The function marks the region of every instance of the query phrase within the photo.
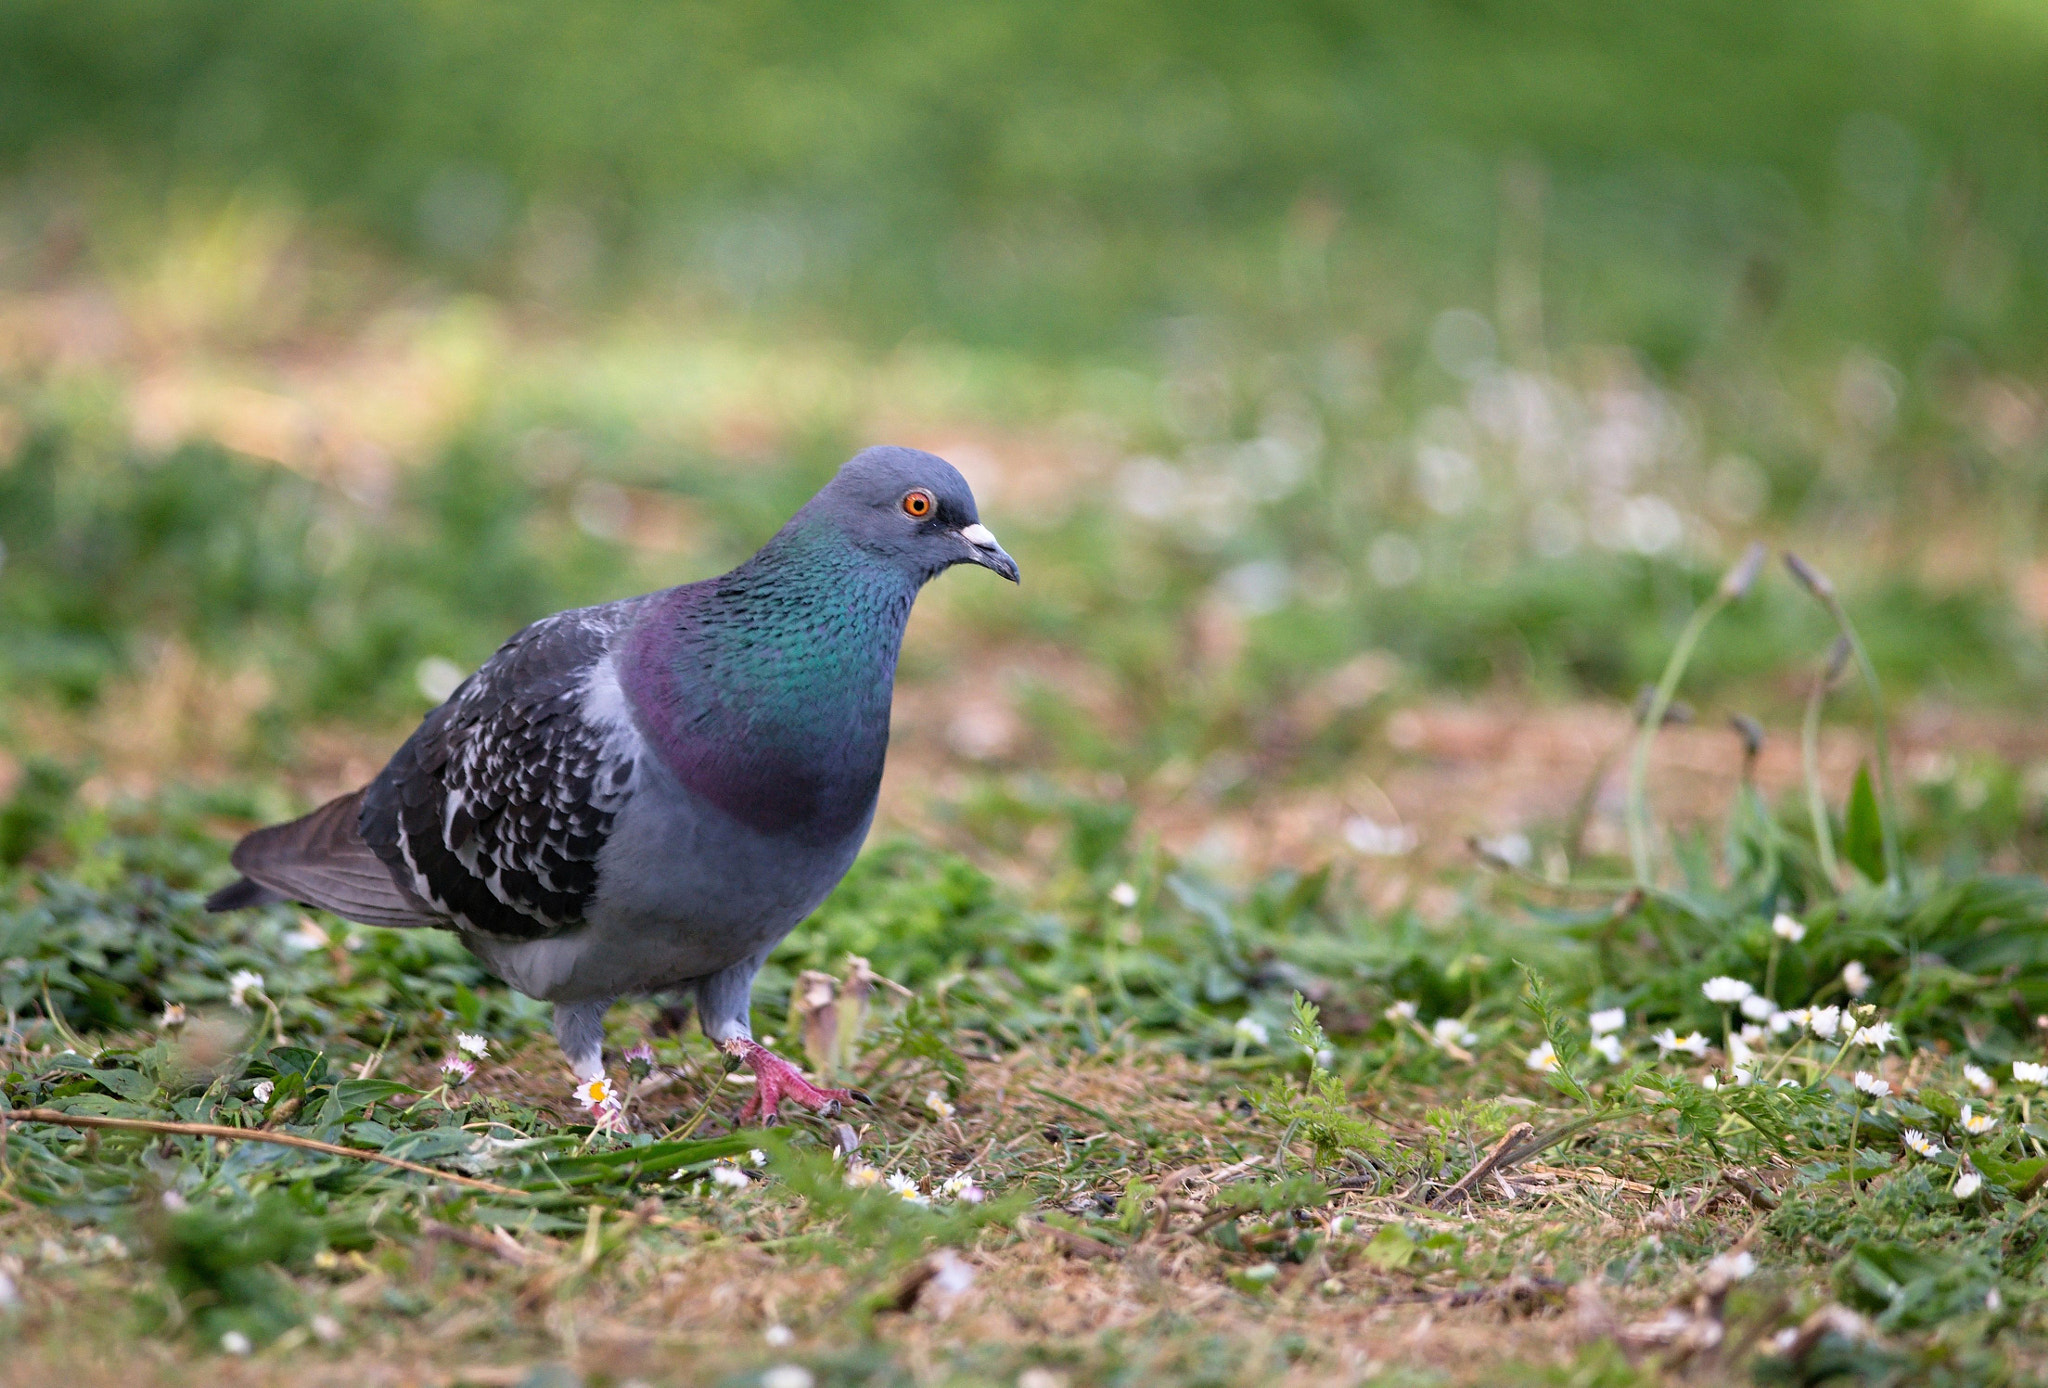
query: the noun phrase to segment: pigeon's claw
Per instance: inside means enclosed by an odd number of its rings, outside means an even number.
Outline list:
[[[788,1099],[821,1112],[834,1112],[840,1104],[850,1101],[870,1102],[866,1095],[857,1090],[824,1088],[811,1083],[796,1066],[749,1038],[735,1037],[722,1044],[727,1053],[747,1063],[756,1076],[756,1085],[739,1116],[741,1124],[757,1121],[772,1122],[777,1118],[781,1101]]]

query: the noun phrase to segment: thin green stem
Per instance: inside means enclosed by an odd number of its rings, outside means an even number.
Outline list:
[[[1725,594],[1718,592],[1693,613],[1680,636],[1642,718],[1631,758],[1627,797],[1628,831],[1633,871],[1637,886],[1650,887],[1653,873],[1650,821],[1647,800],[1647,778],[1650,750],[1699,639],[1708,624],[1728,602]]]
[[[1651,886],[1653,869],[1650,820],[1647,799],[1649,753],[1702,633],[1723,608],[1746,594],[1753,585],[1767,552],[1761,543],[1752,543],[1722,577],[1713,594],[1697,609],[1685,625],[1642,717],[1631,760],[1627,802],[1627,822],[1635,884],[1646,889]]]
[[[1820,786],[1818,740],[1821,709],[1830,679],[1825,670],[1817,676],[1808,697],[1801,732],[1802,765],[1808,810],[1822,873],[1830,890],[1839,890],[1840,881],[1826,805]]]

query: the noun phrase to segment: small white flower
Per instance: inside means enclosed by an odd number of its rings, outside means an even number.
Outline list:
[[[1113,904],[1125,909],[1129,909],[1135,906],[1139,899],[1138,889],[1129,881],[1119,881],[1109,891],[1109,898]]]
[[[874,1166],[861,1162],[854,1162],[849,1165],[844,1178],[848,1186],[857,1189],[863,1189],[875,1187],[883,1181],[882,1173]]]
[[[259,1104],[268,1104],[274,1092],[274,1082],[268,1079],[258,1081],[253,1085],[252,1096],[255,1102]]]
[[[1754,1023],[1749,1023],[1739,1028],[1736,1034],[1745,1044],[1753,1048],[1763,1045],[1769,1035],[1765,1027]]]
[[[167,1003],[163,1012],[159,1019],[159,1026],[165,1029],[174,1029],[185,1024],[187,1017],[187,1012],[184,1004],[176,1002]]]
[[[1411,1000],[1399,1000],[1385,1009],[1384,1015],[1387,1020],[1398,1025],[1412,1021],[1418,1016],[1418,1004]]]
[[[922,1205],[930,1205],[929,1197],[922,1194],[916,1181],[899,1170],[886,1177],[886,1183],[889,1189],[907,1202]]]
[[[1469,1047],[1478,1043],[1479,1037],[1459,1017],[1444,1017],[1432,1022],[1431,1033],[1434,1040],[1440,1046],[1456,1045],[1462,1047]]]
[[[1996,1126],[1998,1120],[1995,1115],[1974,1113],[1971,1105],[1965,1104],[1960,1111],[1960,1124],[1965,1131],[1973,1135],[1981,1135],[1990,1131]]]
[[[1626,1012],[1624,1008],[1616,1007],[1593,1012],[1589,1018],[1589,1026],[1592,1034],[1597,1037],[1620,1031],[1626,1023]]]
[[[936,1089],[928,1091],[923,1104],[939,1119],[951,1119],[955,1114],[955,1106],[947,1100],[942,1091]]]
[[[1963,1068],[1963,1077],[1982,1096],[1989,1097],[1996,1093],[1995,1083],[1984,1069],[1974,1064],[1966,1064]]]
[[[736,1167],[722,1164],[711,1166],[709,1173],[710,1178],[715,1184],[735,1190],[746,1189],[751,1183],[751,1179],[747,1174]]]
[[[1867,1071],[1856,1071],[1853,1082],[1855,1088],[1865,1094],[1875,1098],[1882,1098],[1890,1095],[1891,1087],[1888,1081],[1876,1077]]]
[[[1722,1085],[1718,1074],[1710,1072],[1703,1077],[1701,1083],[1703,1088],[1709,1091],[1718,1091]]]
[[[785,1364],[766,1369],[760,1379],[761,1388],[814,1388],[815,1376],[803,1366],[792,1364]]]
[[[1667,1028],[1652,1037],[1662,1056],[1675,1051],[1680,1051],[1696,1056],[1704,1056],[1708,1043],[1704,1036],[1695,1030],[1682,1038],[1678,1037],[1673,1029]]]
[[[1705,981],[1702,985],[1702,991],[1709,1001],[1725,1005],[1739,1003],[1753,995],[1755,991],[1750,983],[1728,976],[1716,976]]]
[[[764,1150],[756,1148],[748,1150],[747,1157],[749,1165],[758,1168],[763,1167],[767,1160],[767,1155]]]
[[[1839,1031],[1842,1018],[1842,1009],[1836,1005],[1811,1010],[1808,1019],[1808,1027],[1816,1037],[1824,1040],[1833,1039]]]
[[[1620,1065],[1623,1061],[1623,1049],[1618,1037],[1612,1034],[1604,1034],[1594,1038],[1590,1044],[1590,1049],[1612,1065]]]
[[[2037,1084],[2048,1083],[2048,1065],[2015,1060],[2012,1064],[2012,1076],[2015,1082]]]
[[[1982,1186],[1982,1175],[1974,1169],[1964,1169],[1959,1175],[1953,1187],[1953,1193],[1958,1200],[1965,1200],[1974,1196]]]
[[[1852,1044],[1883,1049],[1896,1039],[1896,1032],[1889,1020],[1868,1026],[1858,1028],[1851,1038]]]
[[[937,1195],[941,1198],[971,1204],[982,1203],[986,1193],[974,1183],[970,1173],[963,1172],[949,1178],[938,1187]]]
[[[479,1060],[486,1057],[489,1047],[488,1039],[479,1034],[459,1032],[455,1035],[458,1049],[472,1057]]]
[[[575,1098],[587,1109],[595,1111],[617,1102],[615,1088],[607,1076],[601,1075],[592,1079],[579,1082],[574,1091]]]
[[[772,1348],[785,1348],[794,1342],[796,1335],[786,1326],[778,1323],[767,1326],[763,1333],[764,1341]]]
[[[223,1352],[237,1356],[249,1356],[253,1351],[253,1344],[246,1334],[238,1330],[229,1330],[220,1337],[220,1345]]]
[[[1766,1020],[1765,1024],[1770,1034],[1781,1035],[1785,1032],[1797,1028],[1803,1030],[1806,1024],[1806,1014],[1804,1009],[1792,1011],[1774,1011]]]
[[[285,942],[301,950],[308,951],[326,949],[332,944],[328,933],[320,924],[309,916],[302,916],[296,929],[284,937]]]
[[[1803,939],[1806,933],[1806,926],[1788,913],[1779,912],[1773,919],[1771,928],[1774,935],[1786,941],[1796,943]]]
[[[1254,1045],[1262,1046],[1268,1043],[1269,1035],[1267,1028],[1257,1020],[1249,1016],[1244,1016],[1237,1019],[1233,1026],[1233,1032],[1241,1041]]]
[[[1752,1047],[1740,1034],[1728,1037],[1728,1054],[1731,1065],[1739,1069],[1752,1065],[1755,1053]]]
[[[1754,994],[1740,1001],[1739,1009],[1743,1016],[1753,1022],[1764,1022],[1778,1011],[1774,1001],[1760,994]]]
[[[252,991],[260,993],[264,990],[264,980],[261,974],[252,970],[242,969],[234,972],[229,979],[229,1000],[232,1006],[244,1010],[249,1010],[248,994]]]
[[[1731,1071],[1731,1083],[1738,1088],[1749,1085],[1753,1079],[1753,1074],[1750,1069],[1742,1068],[1736,1068]]]
[[[1561,1063],[1551,1042],[1546,1040],[1528,1053],[1525,1062],[1528,1069],[1539,1072],[1550,1072],[1559,1069]]]
[[[1870,990],[1872,980],[1865,966],[1860,961],[1850,960],[1842,969],[1841,978],[1845,988],[1854,998],[1861,998]]]
[[[1757,1264],[1754,1256],[1746,1250],[1720,1254],[1708,1262],[1706,1270],[1708,1275],[1721,1277],[1731,1281],[1743,1280],[1755,1273]]]
[[[1931,1159],[1942,1151],[1941,1144],[1920,1130],[1913,1128],[1904,1129],[1901,1136],[1905,1146],[1922,1157]]]

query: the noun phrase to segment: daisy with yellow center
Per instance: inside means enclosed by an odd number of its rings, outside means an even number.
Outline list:
[[[1966,1104],[1961,1108],[1960,1123],[1965,1131],[1973,1135],[1981,1135],[1988,1132],[1996,1126],[1997,1120],[1995,1116],[1987,1113],[1983,1114],[1974,1113],[1972,1107]]]
[[[588,1109],[595,1110],[615,1102],[616,1096],[615,1087],[608,1076],[602,1075],[579,1082],[574,1092],[576,1099]]]

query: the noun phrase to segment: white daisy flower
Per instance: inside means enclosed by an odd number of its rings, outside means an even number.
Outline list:
[[[847,1185],[856,1189],[872,1188],[880,1184],[883,1179],[882,1173],[875,1167],[863,1162],[854,1162],[849,1165],[844,1178]]]
[[[1989,1097],[1996,1093],[1995,1083],[1984,1069],[1974,1064],[1966,1064],[1963,1068],[1963,1075],[1966,1081],[1983,1096]]]
[[[256,1082],[253,1087],[252,1096],[255,1102],[259,1104],[268,1104],[274,1092],[274,1082],[267,1079]]]
[[[1547,1073],[1559,1069],[1561,1063],[1551,1042],[1546,1040],[1528,1053],[1525,1062],[1527,1068],[1534,1071]]]
[[[1753,995],[1755,990],[1749,983],[1729,976],[1716,976],[1705,981],[1702,985],[1702,991],[1709,1001],[1724,1005],[1740,1003]]]
[[[1843,1013],[1839,1006],[1812,1009],[1808,1018],[1808,1026],[1815,1036],[1825,1040],[1833,1039],[1839,1032]]]
[[[1852,1044],[1883,1049],[1896,1039],[1897,1034],[1891,1022],[1887,1021],[1858,1028],[1851,1037]]]
[[[159,1019],[159,1026],[165,1029],[174,1029],[184,1025],[187,1019],[187,1010],[183,1003],[171,1002],[166,1004],[165,1009]]]
[[[1965,1131],[1973,1135],[1981,1135],[1990,1131],[1996,1126],[1998,1120],[1995,1115],[1974,1113],[1971,1105],[1965,1104],[1960,1111],[1960,1124]]]
[[[476,1059],[482,1059],[486,1057],[489,1047],[488,1039],[479,1034],[459,1032],[456,1035],[456,1043],[459,1050]]]
[[[1876,1077],[1867,1071],[1856,1071],[1853,1080],[1854,1087],[1866,1095],[1876,1098],[1882,1098],[1891,1094],[1891,1087],[1888,1081]]]
[[[1109,898],[1114,904],[1122,908],[1129,909],[1135,906],[1139,899],[1139,893],[1135,886],[1127,881],[1119,881],[1110,889]]]
[[[2015,1082],[2037,1084],[2048,1083],[2048,1065],[2015,1060],[2012,1064],[2012,1076]]]
[[[1610,1033],[1596,1036],[1590,1044],[1590,1049],[1612,1065],[1621,1065],[1624,1057],[1623,1049],[1618,1037]]]
[[[1920,1130],[1908,1127],[1901,1135],[1904,1145],[1919,1156],[1931,1159],[1942,1151],[1941,1144]]]
[[[260,994],[264,988],[263,974],[250,970],[242,969],[234,972],[229,979],[229,1000],[232,1006],[244,1010],[249,1010],[248,994],[253,991]]]
[[[929,1206],[930,1198],[921,1192],[916,1181],[899,1170],[885,1178],[888,1188],[908,1203]]]
[[[1454,1017],[1438,1018],[1431,1026],[1431,1033],[1434,1040],[1440,1046],[1456,1045],[1462,1047],[1469,1047],[1478,1043],[1479,1037],[1462,1019]]]
[[[747,1174],[736,1167],[722,1164],[711,1166],[709,1173],[710,1178],[715,1184],[735,1190],[746,1189],[751,1183],[751,1179]]]
[[[1964,1169],[1959,1175],[1953,1187],[1953,1193],[1958,1200],[1964,1200],[1973,1197],[1982,1186],[1982,1175],[1974,1169]]]
[[[1697,1057],[1705,1055],[1708,1044],[1707,1040],[1701,1033],[1694,1031],[1681,1038],[1669,1027],[1652,1037],[1663,1055],[1677,1050]]]
[[[1806,933],[1806,926],[1788,913],[1780,912],[1773,919],[1771,928],[1774,935],[1786,941],[1796,943],[1803,939]]]
[[[1779,1010],[1772,1000],[1760,994],[1753,994],[1740,1002],[1739,1009],[1743,1016],[1754,1022],[1764,1022]]]
[[[1398,1025],[1414,1020],[1418,1014],[1418,1004],[1411,1000],[1398,1000],[1385,1009],[1384,1015],[1387,1020]]]
[[[1593,1036],[1603,1036],[1621,1030],[1626,1023],[1626,1012],[1624,1008],[1616,1007],[1593,1012],[1589,1016],[1589,1026]]]
[[[942,1091],[936,1089],[928,1091],[923,1104],[939,1119],[951,1119],[955,1113],[955,1106],[947,1100]]]
[[[1711,1276],[1719,1276],[1731,1281],[1744,1280],[1755,1272],[1757,1265],[1755,1258],[1750,1252],[1744,1250],[1720,1254],[1708,1262],[1706,1272]]]
[[[601,1075],[592,1079],[579,1082],[573,1092],[576,1099],[587,1109],[594,1111],[616,1102],[616,1088],[607,1076]]]
[[[1770,1035],[1780,1035],[1795,1028],[1803,1030],[1806,1024],[1803,1010],[1799,1011],[1775,1011],[1765,1020],[1765,1025]]]
[[[1238,1038],[1250,1044],[1262,1046],[1268,1043],[1269,1035],[1267,1028],[1252,1017],[1246,1016],[1237,1019],[1233,1026],[1233,1031]]]
[[[1869,991],[1872,981],[1867,969],[1860,961],[1850,960],[1842,969],[1841,978],[1845,988],[1854,998],[1861,998]]]

